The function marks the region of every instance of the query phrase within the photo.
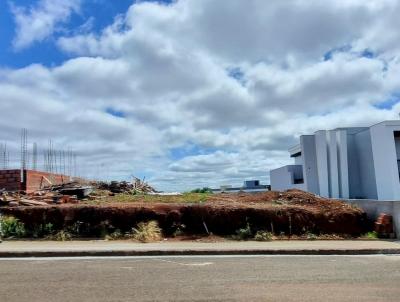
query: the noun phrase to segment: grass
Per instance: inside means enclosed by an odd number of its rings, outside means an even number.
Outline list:
[[[133,203],[137,202],[154,203],[201,203],[206,202],[208,198],[212,193],[190,193],[188,192],[181,195],[171,196],[150,195],[140,194],[135,195],[127,194],[117,194],[113,196],[108,196],[102,199],[96,200],[91,202],[98,204],[107,203]]]

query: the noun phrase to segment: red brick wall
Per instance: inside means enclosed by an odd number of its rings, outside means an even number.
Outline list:
[[[50,185],[46,179],[48,180],[54,185],[65,183],[70,181],[70,178],[68,176],[37,171],[31,170],[26,170],[25,172],[26,178],[25,176],[26,182],[24,185],[24,188],[27,193],[31,192],[36,191],[42,188]]]
[[[5,189],[8,191],[25,191],[28,193],[38,190],[43,187],[51,185],[44,179],[46,178],[54,185],[69,182],[70,178],[67,176],[63,175],[37,171],[29,170],[24,170],[24,181],[25,182],[21,183],[21,170],[0,170],[0,189]]]
[[[5,189],[8,191],[17,191],[21,189],[21,170],[14,169],[16,170],[0,170],[0,189]]]

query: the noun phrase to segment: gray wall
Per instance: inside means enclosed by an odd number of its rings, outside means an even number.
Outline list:
[[[365,130],[354,135],[355,137],[356,149],[359,169],[360,189],[360,196],[353,196],[359,198],[378,199],[377,193],[374,164],[374,161],[371,144],[371,138],[369,130]]]
[[[339,196],[342,198],[349,198],[349,179],[348,156],[348,138],[346,130],[339,130],[336,132],[337,140],[337,144],[338,164],[338,168],[339,174],[338,172],[339,188]]]
[[[349,181],[349,198],[359,198],[363,196],[360,179],[359,157],[357,151],[355,140],[355,134],[349,134],[347,139],[348,145],[348,159]]]
[[[328,162],[329,184],[329,196],[335,198],[340,198],[339,191],[339,181],[338,160],[338,156],[337,141],[336,130],[327,130],[328,153]]]
[[[270,171],[271,190],[283,191],[289,189],[295,188],[298,189],[305,190],[304,184],[294,184],[294,178],[300,178],[302,175],[302,165],[290,165],[275,169]]]
[[[300,156],[296,156],[294,157],[294,161],[295,165],[302,165],[303,163],[303,158],[301,154]]]
[[[317,163],[318,175],[319,191],[321,196],[325,197],[329,197],[329,182],[330,180],[328,170],[329,172],[328,165],[328,154],[327,135],[325,130],[321,130],[316,132],[315,133],[315,143]]]
[[[302,135],[300,139],[302,151],[303,163],[303,172],[305,184],[305,187],[308,191],[318,195],[320,194],[319,190],[318,175],[316,152],[315,137],[314,135]]]
[[[400,185],[397,164],[397,160],[394,136],[394,132],[400,129],[399,121],[387,121],[370,127],[372,146],[374,161],[374,166],[376,181],[378,199],[383,200],[400,200]]]

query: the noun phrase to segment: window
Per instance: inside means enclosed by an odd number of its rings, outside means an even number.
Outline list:
[[[304,183],[304,179],[294,179],[294,184],[303,184]]]

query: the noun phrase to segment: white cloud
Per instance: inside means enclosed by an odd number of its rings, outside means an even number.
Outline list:
[[[79,12],[80,4],[81,0],[60,0],[56,1],[48,0],[39,0],[35,6],[25,7],[21,6],[17,6],[11,1],[11,8],[16,24],[16,35],[13,44],[14,48],[18,50],[28,47],[33,43],[42,41],[52,35],[58,28],[59,24],[66,22],[70,18],[71,14]]]
[[[132,173],[146,174],[155,185],[162,189],[178,190],[201,186],[217,186],[223,183],[240,184],[244,179],[257,178],[268,182],[268,170],[291,161],[285,150],[296,142],[299,135],[340,126],[364,126],[386,119],[398,118],[399,104],[383,110],[374,106],[391,98],[399,92],[400,53],[395,28],[397,21],[394,11],[398,11],[397,1],[330,1],[322,5],[319,1],[291,1],[231,0],[228,5],[222,1],[179,0],[168,5],[152,2],[139,2],[132,5],[126,14],[116,17],[114,22],[99,33],[91,32],[59,38],[56,45],[73,57],[54,69],[36,65],[20,69],[0,71],[0,108],[6,117],[0,120],[0,132],[8,140],[17,137],[19,127],[28,127],[35,138],[45,144],[46,138],[52,138],[62,145],[75,146],[88,166],[87,170],[99,177],[125,178]],[[122,113],[123,118],[107,113],[109,108]],[[365,49],[372,51],[372,55],[362,56]],[[18,113],[14,108],[24,108],[25,114]]]

